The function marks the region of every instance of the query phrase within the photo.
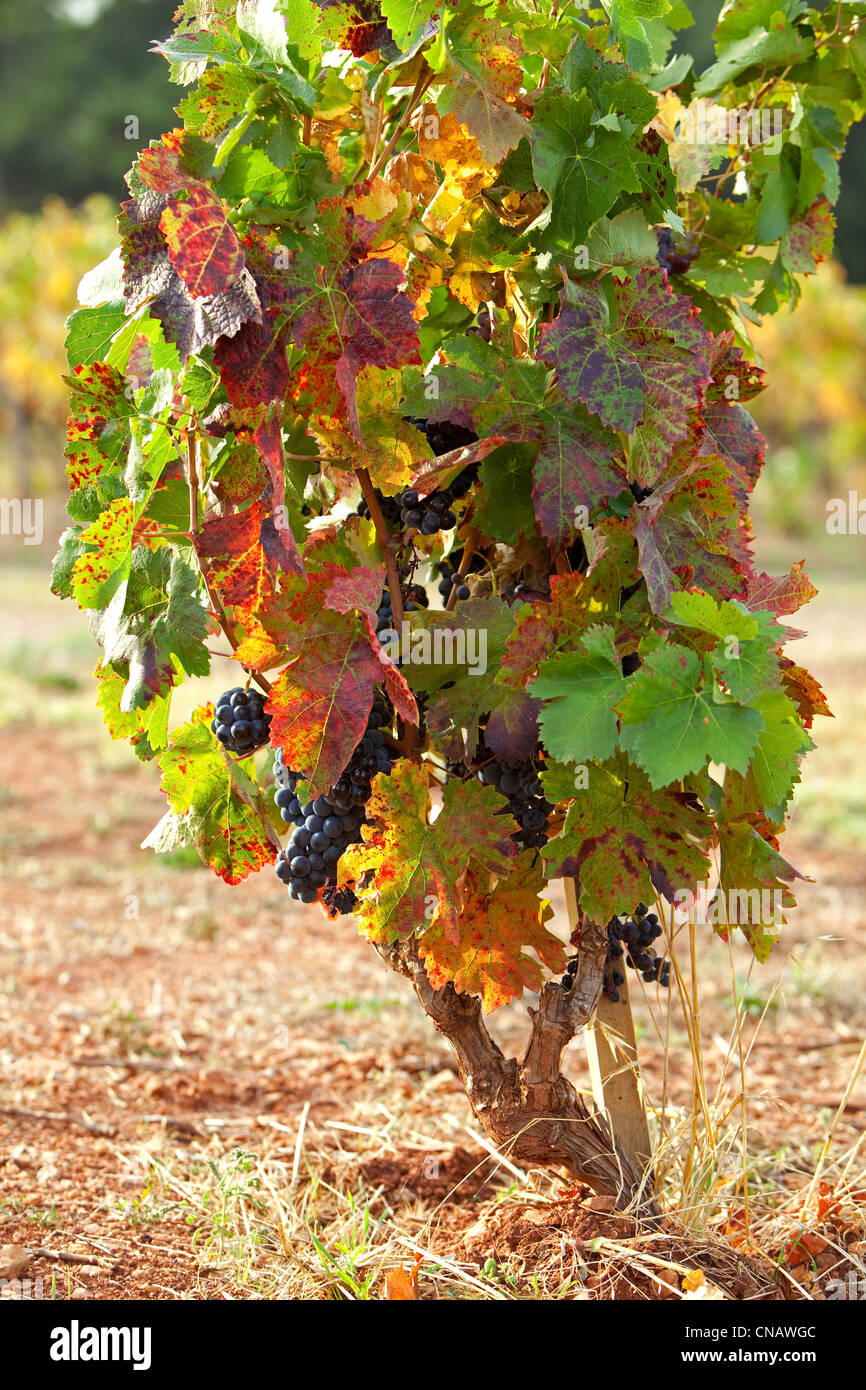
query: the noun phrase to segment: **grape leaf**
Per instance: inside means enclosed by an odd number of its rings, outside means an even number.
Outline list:
[[[197,711],[192,721],[172,731],[168,748],[159,754],[157,760],[163,775],[161,786],[175,816],[186,818],[185,830],[204,862],[229,884],[236,884],[275,861],[279,843],[270,825],[265,795],[246,773],[240,763],[225,752],[209,728],[213,710],[209,708]]]
[[[677,891],[707,878],[706,845],[710,829],[706,814],[690,795],[674,789],[654,790],[648,778],[620,754],[613,761],[590,766],[588,788],[575,792],[572,770],[554,765],[543,777],[546,795],[553,802],[573,798],[562,832],[542,850],[549,877],[578,877],[580,886],[580,906],[592,921],[604,924],[616,913],[631,910],[638,901],[651,901],[657,892],[673,902]]]
[[[67,477],[72,491],[94,483],[114,471],[123,459],[129,438],[128,420],[134,412],[124,392],[125,383],[120,373],[106,362],[76,366],[69,381],[71,391],[66,443]]]
[[[538,356],[555,367],[560,388],[569,401],[581,401],[607,425],[635,436],[630,452],[633,477],[646,486],[655,482],[672,446],[688,434],[688,413],[700,403],[704,386],[709,382],[709,337],[700,324],[690,299],[673,293],[661,271],[641,270],[636,277],[615,285],[616,318],[612,321],[605,296],[595,290],[566,284],[561,293],[561,313],[552,324],[542,326]]]
[[[770,689],[752,702],[763,722],[750,770],[763,806],[772,819],[783,819],[785,804],[790,798],[800,777],[799,766],[800,756],[815,745],[800,723],[795,706],[783,691]]]
[[[593,422],[582,406],[567,406],[564,401],[561,406],[538,412],[536,417],[543,432],[534,473],[533,502],[542,533],[555,547],[570,542],[575,536],[577,507],[593,509],[601,500],[619,495],[627,483],[620,445],[616,437]],[[533,433],[535,427],[527,426],[527,434]]]
[[[600,624],[589,628],[580,641],[578,650],[560,654],[540,664],[538,677],[529,686],[531,693],[545,700],[539,719],[544,748],[560,762],[585,762],[589,760],[605,760],[615,752],[618,741],[618,722],[613,703],[622,695],[624,685],[620,659],[615,648],[613,628]]]
[[[594,125],[595,113],[592,100],[585,92],[576,97],[557,91],[544,90],[535,97],[533,123],[528,131],[537,183],[550,197],[549,209],[543,216],[555,241],[568,248],[583,244],[593,223],[609,211],[624,190],[636,192],[639,186],[634,167],[634,152],[619,131],[609,131]]]
[[[764,721],[757,709],[741,706],[723,696],[707,677],[700,658],[691,650],[668,641],[657,645],[640,670],[630,679],[617,707],[622,719],[621,745],[648,774],[654,787],[664,787],[704,768],[709,759],[745,773]]]
[[[362,932],[375,941],[386,942],[422,932],[434,921],[447,941],[459,941],[464,874],[471,863],[504,878],[517,851],[508,836],[509,824],[494,814],[501,808],[501,799],[492,789],[475,782],[450,782],[444,787],[442,810],[431,825],[428,820],[430,806],[427,768],[404,760],[396,765],[390,776],[379,774],[373,782],[373,793],[367,805],[367,824],[363,827],[364,844],[350,847],[340,860],[340,881],[357,880],[360,901],[355,911]],[[360,882],[369,870],[376,874],[368,888]]]
[[[294,341],[307,360],[310,383],[322,392],[333,376],[355,437],[361,439],[356,400],[356,378],[362,366],[393,367],[420,362],[418,331],[412,313],[414,305],[401,288],[405,273],[391,261],[381,258],[342,268],[334,283],[321,286],[311,306],[293,327]],[[333,403],[333,393],[326,388],[321,399]]]
[[[735,499],[725,461],[711,455],[699,456],[683,475],[676,477],[631,512],[628,524],[639,546],[640,569],[646,580],[650,604],[654,612],[661,617],[669,612],[673,593],[690,583],[725,597],[744,593],[743,561],[734,557],[741,550]]]
[[[725,602],[718,604],[708,595],[698,592],[674,594],[672,598],[674,621],[712,635],[720,640],[712,653],[713,668],[724,681],[730,694],[740,703],[748,703],[763,690],[779,685],[780,679],[779,659],[774,650],[785,640],[786,630],[774,622],[771,614],[765,611],[751,612],[738,603]]]
[[[143,709],[181,679],[183,671],[194,677],[208,674],[210,662],[204,642],[209,618],[198,596],[198,579],[178,553],[170,553],[165,549],[151,551],[139,546],[133,553],[129,574],[105,609],[94,613],[90,624],[97,639],[104,648],[104,660],[127,678],[120,709],[125,712]]]
[[[744,595],[744,601],[750,609],[760,608],[767,609],[779,616],[793,614],[817,595],[818,591],[803,570],[803,561],[794,563],[788,575],[775,579],[765,573],[751,574]]]
[[[271,514],[267,513],[259,501],[243,511],[207,520],[196,538],[196,548],[200,557],[218,562],[210,566],[210,577],[219,590],[223,602],[250,612],[267,602],[275,594],[279,570],[293,568],[292,558],[286,551]]]
[[[396,709],[407,722],[418,722],[417,707],[405,680],[378,643],[369,614],[360,622],[352,613],[335,611],[328,601],[344,607],[346,573],[334,564],[326,564],[321,572],[311,575],[305,588],[280,607],[277,641],[282,652],[293,659],[271,688],[266,708],[271,717],[271,745],[283,748],[287,765],[303,772],[315,796],[328,790],[337,780],[364,733],[377,684],[384,684]],[[251,665],[256,651],[243,643],[235,657]]]
[[[241,274],[245,266],[244,253],[234,229],[227,219],[224,205],[210,190],[195,184],[183,200],[170,198],[161,214],[159,225],[165,239],[169,259],[193,298],[211,298],[228,290]]]
[[[758,961],[764,963],[778,939],[778,924],[784,922],[783,907],[794,907],[796,903],[789,886],[795,880],[804,877],[746,821],[732,821],[723,816],[719,820],[720,902],[728,908],[733,903],[735,915],[741,920],[728,921],[729,911],[724,913],[725,920],[716,926],[719,935],[726,936],[726,929],[731,926],[740,926]],[[761,894],[760,911],[755,913],[755,889]],[[774,925],[772,919],[777,907],[779,923]],[[774,901],[770,894],[779,895]]]
[[[801,274],[813,274],[819,263],[832,254],[835,230],[835,218],[828,200],[822,197],[814,202],[804,216],[792,221],[781,241],[780,251],[782,262],[789,271]]]
[[[109,506],[93,524],[80,534],[79,541],[89,547],[75,562],[71,577],[72,591],[81,609],[105,607],[128,574],[131,562],[134,513],[133,503],[127,498],[117,498]]]
[[[491,891],[490,874],[471,865],[463,883],[463,905],[458,943],[448,939],[438,919],[422,934],[418,948],[432,986],[438,990],[450,981],[458,992],[481,996],[483,1012],[490,1012],[513,999],[520,998],[524,990],[537,991],[545,979],[543,966],[558,972],[565,968],[565,949],[561,941],[547,930],[545,924],[554,915],[548,902],[539,900],[538,893],[544,886],[538,858],[530,852],[520,857],[511,874]],[[526,947],[535,952],[540,960],[528,954]]]
[[[224,336],[231,337],[248,321],[260,322],[262,313],[254,280],[244,264],[235,280],[214,294],[195,298],[169,258],[169,249],[161,229],[161,219],[169,204],[166,196],[145,190],[140,199],[128,200],[122,204],[118,223],[121,239],[124,296],[128,315],[147,303],[150,315],[161,323],[166,339],[175,344],[182,361]]]
[[[143,710],[122,710],[121,705],[126,683],[124,678],[111,668],[100,663],[94,671],[94,676],[98,683],[97,705],[101,711],[109,735],[113,740],[130,739],[138,757],[145,761],[153,756],[155,752],[167,746],[171,690],[167,696],[155,699]]]

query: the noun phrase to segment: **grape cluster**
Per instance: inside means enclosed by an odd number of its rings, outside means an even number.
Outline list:
[[[655,983],[668,988],[670,980],[670,963],[657,955],[651,944],[663,933],[657,915],[649,911],[644,903],[639,903],[630,916],[614,916],[607,925],[608,947],[604,976],[604,994],[615,1003],[620,1001],[619,989],[625,978],[618,964],[624,956],[628,966],[640,972],[645,983]]]
[[[438,488],[423,497],[416,489],[409,488],[391,497],[383,497],[377,488],[376,495],[386,523],[431,536],[442,530],[449,530],[457,525],[457,518],[451,506],[469,492],[477,479],[479,464],[473,464],[462,470],[450,484],[443,488]],[[435,423],[413,417],[407,417],[407,421],[426,436],[433,452],[437,457],[475,441],[478,437],[471,430],[449,422]],[[357,514],[367,519],[371,518],[369,506],[362,497],[357,506]]]
[[[657,257],[658,263],[672,274],[685,274],[699,255],[699,247],[692,237],[675,244],[672,228],[665,226],[656,228],[658,246]]]
[[[305,903],[316,901],[320,894],[332,917],[352,910],[357,899],[351,889],[337,889],[337,865],[347,847],[360,840],[360,829],[365,820],[365,805],[371,793],[371,783],[378,771],[391,772],[392,763],[380,728],[390,717],[386,703],[377,697],[372,708],[365,733],[343,773],[328,793],[303,805],[295,792],[304,775],[286,768],[280,749],[275,756],[274,776],[278,785],[275,800],[283,819],[296,825],[290,840],[277,858],[276,875],[287,886],[291,897]]]
[[[377,635],[387,631],[394,631],[394,618],[392,601],[389,589],[385,587],[377,612]],[[402,593],[404,613],[416,611],[429,606],[429,600],[426,592],[422,586],[417,584],[412,584]]]
[[[462,601],[469,598],[471,592],[463,577],[458,577],[459,568],[465,551],[461,548],[453,551],[438,563],[439,578],[438,591],[443,600],[448,601],[453,585],[457,583],[457,599]],[[468,573],[481,573],[486,567],[483,557],[476,552],[472,555],[468,568]]]
[[[508,807],[499,814],[511,814],[521,827],[510,837],[521,848],[539,848],[548,842],[548,819],[555,806],[545,798],[537,764],[534,758],[510,764],[489,755],[478,769],[479,779],[507,798]]]
[[[220,695],[211,727],[220,743],[229,751],[239,756],[246,757],[268,742],[271,719],[264,711],[265,696],[257,690],[245,690],[241,687],[235,687]]]

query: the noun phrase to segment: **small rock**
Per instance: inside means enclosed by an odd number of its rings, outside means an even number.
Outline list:
[[[31,1253],[27,1248],[20,1245],[2,1245],[0,1249],[0,1279],[15,1279],[20,1277],[30,1265]]]
[[[70,1296],[74,1300],[83,1300],[88,1298],[88,1292],[82,1285],[74,1287]]]

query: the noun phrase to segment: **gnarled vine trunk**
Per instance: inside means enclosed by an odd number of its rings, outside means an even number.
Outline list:
[[[591,1111],[561,1069],[563,1051],[568,1043],[591,1018],[602,990],[604,960],[608,946],[605,931],[585,921],[581,931],[578,970],[568,991],[558,982],[548,982],[540,992],[538,1008],[529,1011],[533,1026],[523,1059],[506,1058],[484,1024],[479,998],[458,993],[450,983],[436,991],[430,983],[415,939],[377,948],[388,966],[410,979],[420,1004],[455,1052],[461,1078],[475,1116],[493,1143],[511,1158],[529,1166],[562,1167],[597,1193],[614,1197],[618,1207],[649,1218],[658,1216],[650,1178],[616,1143],[604,1117]]]

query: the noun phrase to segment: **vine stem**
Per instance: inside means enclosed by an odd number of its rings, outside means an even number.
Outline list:
[[[400,630],[404,617],[403,603],[398,571],[394,554],[392,540],[367,469],[360,468],[356,470],[363,496],[375,526],[378,541],[385,558],[387,578],[395,627]]]
[[[452,612],[456,603],[457,590],[459,586],[458,581],[464,578],[467,573],[473,557],[477,550],[478,535],[474,528],[467,537],[458,570],[445,606],[445,612]]]
[[[402,633],[404,613],[398,568],[394,554],[393,543],[368,471],[360,467],[356,471],[361,487],[363,496],[375,526],[377,538],[385,558],[388,589],[390,593],[394,628]],[[419,732],[417,726],[404,723],[403,751],[406,756],[414,756],[418,747]]]
[[[394,131],[381,152],[369,169],[367,178],[372,180],[387,160],[407,126],[416,107],[432,81],[434,75],[431,71],[419,75],[409,99],[407,106]]]
[[[186,450],[190,524],[189,536],[192,541],[199,573],[206,590],[213,614],[233,651],[237,650],[239,643],[220,597],[212,585],[206,566],[198,552],[197,539],[200,534],[198,519],[199,486],[197,462],[197,442],[195,428],[190,428],[186,433]],[[243,666],[248,675],[267,693],[273,688],[266,677]]]

